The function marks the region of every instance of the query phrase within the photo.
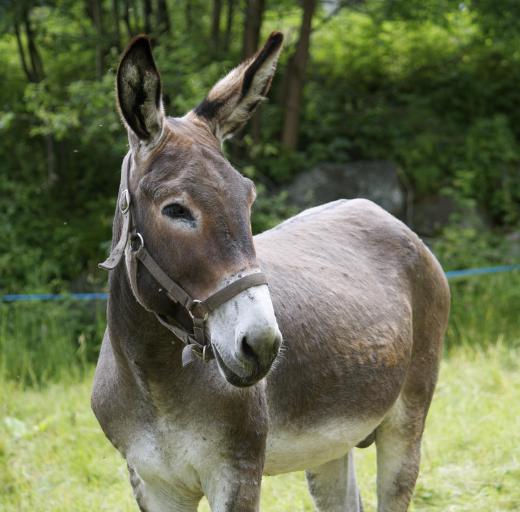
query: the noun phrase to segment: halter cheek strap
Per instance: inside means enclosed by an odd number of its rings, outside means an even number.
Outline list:
[[[128,186],[131,166],[131,156],[127,155],[123,168],[118,205],[122,220],[122,224],[120,238],[105,261],[99,264],[99,267],[109,271],[114,269],[120,262],[128,246],[129,254],[128,267],[131,289],[138,303],[148,311],[154,314],[158,321],[172,333],[178,341],[182,342],[185,346],[182,352],[182,363],[184,367],[197,357],[206,362],[214,357],[213,347],[206,333],[206,322],[209,314],[238,294],[252,287],[267,284],[266,276],[260,272],[244,276],[232,282],[202,301],[191,297],[185,290],[168,276],[146,249],[144,239],[132,222],[131,207],[131,197]],[[192,322],[192,330],[189,332],[146,306],[140,295],[137,282],[138,268],[139,262],[143,265],[165,291],[170,300],[184,309],[188,314]]]

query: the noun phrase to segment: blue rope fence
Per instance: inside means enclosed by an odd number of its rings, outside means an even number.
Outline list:
[[[0,302],[10,303],[15,302],[45,301],[74,300],[84,301],[99,300],[107,300],[109,294],[100,292],[98,293],[80,293],[58,294],[9,294],[0,296]],[[520,270],[520,264],[506,265],[488,267],[484,267],[449,271],[445,274],[449,280],[454,279],[479,275],[500,273]]]

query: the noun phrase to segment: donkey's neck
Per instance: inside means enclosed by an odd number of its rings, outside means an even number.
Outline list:
[[[108,324],[111,342],[116,359],[121,367],[132,373],[136,380],[147,382],[153,374],[154,381],[162,370],[169,375],[168,380],[172,381],[182,368],[181,360],[182,344],[174,340],[172,334],[159,323],[154,315],[146,310],[137,302],[131,288],[123,260],[118,267],[111,272],[109,281]]]

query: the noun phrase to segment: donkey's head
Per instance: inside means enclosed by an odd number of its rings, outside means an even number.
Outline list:
[[[234,169],[221,152],[221,143],[245,123],[269,89],[282,45],[283,34],[273,33],[264,46],[256,55],[233,70],[213,87],[204,102],[181,118],[166,117],[162,106],[161,83],[148,39],[142,36],[135,38],[123,56],[117,74],[117,97],[120,113],[128,130],[131,168],[128,186],[132,196],[133,222],[143,236],[148,251],[168,276],[193,297],[203,299],[242,276],[258,271],[250,221],[251,207],[255,198],[255,185]],[[220,371],[230,383],[239,386],[251,385],[266,375],[279,349],[281,339],[267,285],[258,285],[241,292],[210,313],[206,324]],[[140,300],[146,308],[160,314],[174,316],[182,324],[182,311],[175,311],[160,285],[145,268],[141,268],[136,277]]]

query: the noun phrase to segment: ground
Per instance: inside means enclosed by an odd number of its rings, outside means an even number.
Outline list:
[[[499,345],[486,350],[463,348],[456,349],[444,359],[439,383],[426,426],[421,471],[411,511],[462,511],[495,512],[520,509],[520,352]],[[0,384],[0,510],[8,512],[74,512],[99,511],[124,512],[137,511],[131,495],[124,462],[103,436],[90,410],[89,397],[92,375],[84,379],[54,384],[39,390],[21,390],[11,382]],[[261,510],[268,512],[289,512],[312,511],[312,503],[306,491],[303,472],[264,479]],[[375,452],[373,447],[356,451],[358,477],[367,512],[375,511]],[[208,511],[206,503],[201,503],[200,511]]]

